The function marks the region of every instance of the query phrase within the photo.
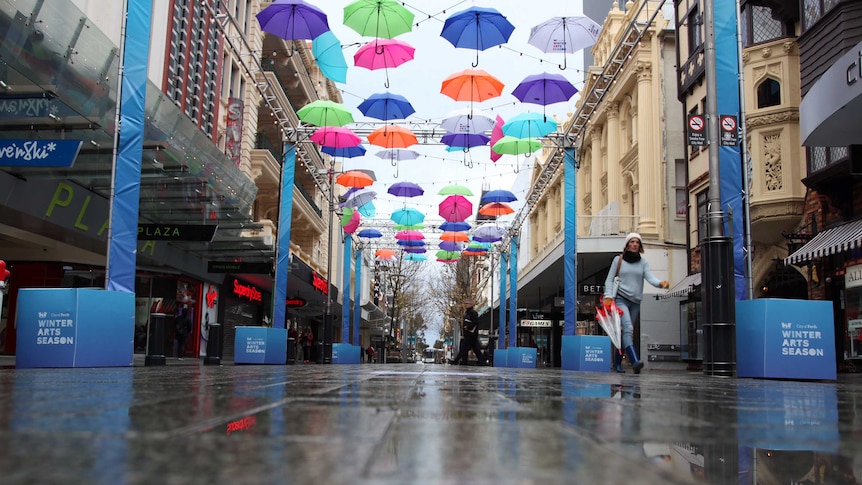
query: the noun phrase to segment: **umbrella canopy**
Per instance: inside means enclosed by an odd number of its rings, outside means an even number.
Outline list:
[[[322,74],[329,79],[336,82],[345,83],[348,67],[343,52],[341,43],[332,31],[326,31],[312,40],[312,54],[313,54]]]
[[[463,243],[455,242],[443,241],[438,244],[438,248],[448,251],[460,251],[464,249],[465,244]]]
[[[375,251],[375,257],[379,260],[393,260],[397,259],[397,255],[395,251],[390,249],[383,248]]]
[[[442,83],[440,92],[456,101],[463,101],[480,102],[500,96],[504,87],[503,83],[495,77],[483,70],[479,69],[468,69],[453,74],[446,78]]]
[[[392,213],[391,218],[392,221],[399,225],[406,226],[411,226],[422,223],[424,221],[425,215],[416,209],[412,208],[403,208]]]
[[[320,9],[301,0],[276,0],[256,15],[262,30],[286,40],[301,39],[314,39],[329,30],[327,15]]]
[[[420,223],[408,225],[399,224],[395,223],[397,224],[393,225],[393,229],[398,231],[403,230],[419,230],[424,228],[425,226],[424,224]]]
[[[492,118],[480,111],[475,112],[471,109],[461,109],[450,113],[444,117],[440,124],[441,128],[445,129],[448,133],[482,133],[492,128],[495,122]]]
[[[417,230],[403,230],[396,233],[395,238],[400,241],[411,241],[424,240],[424,235]]]
[[[440,195],[455,195],[472,196],[473,192],[467,187],[459,185],[447,185],[442,188],[438,193]]]
[[[442,241],[449,242],[468,242],[469,238],[466,233],[462,232],[444,232],[440,238]]]
[[[388,149],[379,151],[375,155],[380,158],[389,160],[394,163],[395,162],[405,160],[413,160],[419,157],[419,153],[413,150],[398,148],[393,149]]]
[[[427,249],[424,247],[403,247],[402,249],[405,253],[414,254],[421,254],[427,252]]]
[[[342,173],[335,179],[337,184],[347,187],[360,187],[358,188],[366,187],[373,184],[374,180],[367,174],[361,171],[355,170]]]
[[[340,222],[342,226],[344,226],[350,222],[353,218],[355,212],[354,209],[350,208],[345,208],[347,209],[344,209],[340,218]]]
[[[495,125],[492,129],[490,140],[490,145],[492,146],[504,136],[502,129],[505,123],[504,119],[497,114],[495,121]],[[498,161],[503,155],[495,152],[492,147],[490,155],[490,159],[494,162]]]
[[[557,123],[552,120],[548,120],[546,116],[538,113],[521,113],[511,118],[502,128],[504,136],[511,136],[517,138],[526,138],[543,137],[557,130]]]
[[[489,137],[481,133],[447,133],[441,138],[441,142],[450,147],[454,147],[464,149],[468,149],[474,147],[487,145],[490,139]]]
[[[579,91],[563,76],[558,74],[541,73],[527,76],[512,92],[513,96],[523,102],[545,106],[551,104],[567,101]]]
[[[346,200],[344,206],[347,207],[357,208],[363,206],[368,203],[372,201],[376,197],[377,193],[371,190],[366,189],[362,189],[356,191],[349,196]]]
[[[459,222],[463,221],[472,214],[473,206],[471,202],[463,196],[457,195],[450,195],[444,199],[439,206],[439,215],[449,222]]]
[[[426,261],[427,257],[423,254],[418,254],[413,253],[406,255],[404,258],[405,261]]]
[[[445,232],[449,232],[452,231],[456,232],[467,231],[471,229],[471,225],[465,222],[447,222],[442,223],[439,227],[439,229]]]
[[[354,55],[354,65],[371,70],[390,68],[394,68],[414,59],[415,48],[405,42],[394,39],[377,39],[360,47]]]
[[[483,242],[487,243],[501,241],[506,232],[505,229],[491,225],[487,225],[476,229],[473,233],[473,240],[479,242]]]
[[[492,190],[485,193],[481,196],[480,203],[483,204],[491,202],[507,202],[505,203],[516,201],[517,197],[510,191],[506,190]]]
[[[541,149],[543,144],[534,138],[528,138],[522,139],[509,136],[504,136],[493,145],[492,149],[496,152],[502,154],[515,155],[532,153]]]
[[[508,204],[500,202],[494,202],[483,205],[479,210],[480,214],[489,216],[498,217],[504,215],[512,214],[514,211]]]
[[[425,244],[423,240],[397,240],[397,244],[401,247],[413,248],[420,247],[424,248]]]
[[[373,218],[376,214],[376,209],[373,202],[369,202],[361,206],[356,209],[362,216],[369,218]]]
[[[348,109],[341,104],[326,100],[316,100],[297,110],[298,117],[303,121],[312,125],[321,127],[326,126],[342,126],[354,122],[353,116]]]
[[[390,186],[387,192],[393,195],[401,197],[416,197],[424,194],[424,190],[418,185],[414,183],[404,181],[406,182],[398,182]]]
[[[344,7],[343,24],[357,31],[361,35],[389,39],[412,30],[414,15],[400,3],[394,0],[357,0]]]
[[[436,254],[438,260],[451,261],[460,259],[460,253],[456,251],[439,250]]]
[[[322,152],[334,157],[347,158],[352,158],[362,156],[366,153],[366,148],[360,144],[356,146],[339,148],[327,146],[322,146],[321,149]]]
[[[400,148],[406,148],[418,143],[417,137],[409,128],[395,125],[378,128],[371,132],[368,136],[369,143],[378,146],[389,149]]]
[[[343,229],[346,234],[353,234],[357,229],[361,221],[361,217],[358,211],[352,211],[352,215],[350,220],[345,224],[343,225]]]
[[[313,142],[319,145],[335,148],[342,148],[355,147],[360,145],[361,139],[348,128],[333,126],[324,126],[317,129],[309,138]]]
[[[416,111],[409,101],[403,96],[387,92],[385,93],[375,93],[370,96],[357,107],[366,116],[386,121],[394,119],[405,119]]]
[[[359,237],[368,238],[378,238],[382,237],[382,233],[375,229],[371,228],[367,228],[359,231],[357,234]]]
[[[441,36],[457,48],[476,49],[477,57],[473,67],[478,66],[478,52],[507,42],[515,27],[500,12],[492,8],[472,7],[453,14],[445,20]]]
[[[572,16],[570,17],[554,17],[533,27],[529,35],[528,43],[536,47],[544,53],[573,53],[592,45],[595,43],[601,30],[601,26],[587,16]],[[560,68],[566,69],[565,56],[564,63]]]

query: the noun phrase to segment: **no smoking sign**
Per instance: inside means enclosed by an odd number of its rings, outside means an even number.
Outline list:
[[[687,124],[688,144],[692,146],[706,146],[707,144],[705,126],[706,126],[704,118],[702,115],[693,114],[688,116],[688,120]]]
[[[737,146],[739,142],[737,117],[729,115],[721,115],[719,121],[721,134],[720,135],[720,146]]]

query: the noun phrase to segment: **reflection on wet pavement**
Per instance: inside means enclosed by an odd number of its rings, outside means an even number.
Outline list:
[[[639,376],[540,369],[535,370],[412,364],[301,366],[205,366],[194,365],[95,369],[0,369],[0,468],[3,483],[606,483],[713,483],[717,484],[860,483],[862,467],[862,376],[841,375],[838,382],[802,382],[715,378],[686,372],[647,372]]]

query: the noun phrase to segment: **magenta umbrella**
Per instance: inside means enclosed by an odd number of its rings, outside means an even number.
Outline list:
[[[358,211],[354,211],[349,221],[343,227],[344,232],[347,234],[352,234],[356,231],[360,224],[361,220],[360,215]]]
[[[396,233],[395,238],[400,241],[415,241],[424,240],[424,235],[420,231],[414,230],[403,230]]]
[[[341,127],[325,126],[318,129],[308,138],[313,142],[319,145],[334,148],[341,148],[356,147],[361,144],[361,139],[349,129]]]
[[[415,48],[405,42],[394,39],[377,39],[359,48],[354,55],[354,65],[371,70],[386,69],[386,79],[385,86],[389,88],[388,68],[395,68],[411,60],[414,58]]]
[[[461,222],[471,215],[473,211],[472,203],[464,197],[459,195],[450,195],[440,204],[438,214],[449,222]]]
[[[490,145],[492,146],[504,136],[502,128],[505,122],[501,116],[497,115],[495,124],[492,130],[492,133],[490,139]],[[490,159],[494,162],[498,161],[502,156],[502,154],[500,154],[491,149],[490,154]]]

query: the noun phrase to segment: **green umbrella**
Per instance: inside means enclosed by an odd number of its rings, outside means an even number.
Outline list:
[[[456,251],[451,251],[439,250],[436,254],[437,258],[441,260],[456,260],[460,258],[460,252]]]
[[[409,225],[405,225],[397,224],[393,225],[393,229],[398,231],[403,230],[419,230],[424,228],[426,224],[419,223],[417,224]]]
[[[354,210],[353,208],[347,208],[347,207],[343,209],[343,210],[341,218],[341,225],[344,226],[348,224],[351,220],[353,216]]]
[[[358,0],[344,7],[344,18],[343,23],[363,36],[392,39],[398,35],[412,31],[414,15],[400,3],[394,0]]]
[[[542,148],[542,144],[534,138],[517,138],[510,136],[505,136],[492,145],[492,149],[495,153],[512,155],[527,154],[535,152]]]
[[[442,188],[438,193],[440,195],[453,195],[472,196],[473,194],[471,190],[467,187],[459,185],[449,185]]]
[[[317,100],[308,104],[297,111],[298,118],[303,121],[310,124],[321,127],[326,126],[342,126],[354,122],[351,112],[345,107],[342,104],[327,100]]]

